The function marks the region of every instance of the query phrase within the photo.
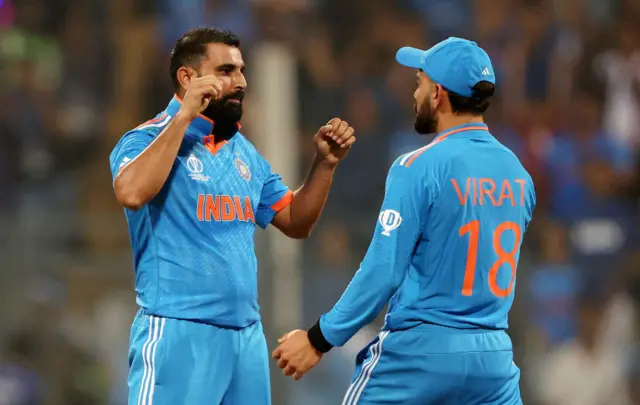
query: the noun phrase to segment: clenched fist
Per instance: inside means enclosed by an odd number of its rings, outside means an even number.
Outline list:
[[[337,118],[333,118],[324,126],[320,128],[314,137],[314,140],[318,157],[333,165],[339,163],[346,155],[355,141],[354,130],[347,122]]]
[[[207,76],[198,77],[194,79],[187,85],[185,94],[180,111],[183,114],[191,119],[195,119],[198,115],[204,111],[212,100],[220,98],[222,94],[222,82],[214,75],[205,75]]]

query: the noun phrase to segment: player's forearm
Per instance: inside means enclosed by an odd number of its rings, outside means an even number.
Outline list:
[[[308,176],[304,183],[296,192],[290,207],[290,229],[292,233],[301,237],[307,237],[320,216],[326,203],[333,178],[334,172],[336,166],[328,163],[321,159],[315,159]]]
[[[384,273],[371,268],[365,270],[366,260],[362,268],[358,271],[340,299],[330,312],[323,315],[320,319],[309,331],[309,338],[313,346],[320,352],[326,352],[334,346],[342,346],[354,336],[359,330],[373,321],[393,295],[399,286],[393,273],[386,277],[380,275]]]
[[[170,173],[176,158],[185,133],[191,122],[189,118],[178,113],[175,117],[162,132],[147,148],[128,164],[121,169],[114,182],[114,187],[117,199],[121,205],[129,209],[138,210],[152,199],[160,192]]]

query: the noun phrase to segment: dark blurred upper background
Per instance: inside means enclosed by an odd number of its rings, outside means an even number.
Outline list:
[[[176,38],[190,28],[207,24],[230,29],[240,35],[249,73],[261,68],[251,64],[251,50],[269,41],[284,44],[295,54],[298,74],[300,151],[282,145],[283,153],[299,155],[301,171],[310,156],[311,135],[332,116],[344,118],[356,128],[358,143],[338,170],[326,212],[309,242],[304,243],[302,304],[305,323],[311,323],[339,297],[366,250],[383,194],[386,171],[395,158],[430,141],[412,132],[414,72],[395,64],[394,53],[401,46],[427,47],[451,35],[475,39],[492,57],[500,89],[486,118],[493,134],[516,153],[537,182],[538,204],[518,270],[518,290],[509,328],[523,373],[522,388],[525,403],[536,405],[640,405],[640,355],[638,333],[640,318],[640,237],[638,227],[640,124],[640,0],[0,0],[0,355],[0,405],[125,405],[128,327],[135,305],[132,294],[132,269],[125,219],[112,194],[107,155],[123,132],[162,111],[171,95],[167,56]],[[339,403],[352,371],[353,353],[346,349],[331,355],[299,385],[274,385],[274,405],[294,400],[305,405]],[[247,96],[247,115],[260,117]],[[247,136],[257,125],[248,119]]]

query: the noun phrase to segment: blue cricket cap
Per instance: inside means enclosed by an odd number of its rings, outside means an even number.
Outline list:
[[[473,86],[482,81],[486,81],[495,85],[495,73],[490,59],[487,53],[474,42],[461,38],[451,37],[438,43],[426,51],[409,47],[404,47],[398,50],[396,57],[397,62],[405,66],[418,69],[422,69],[431,80],[449,90],[462,96],[473,97]]]

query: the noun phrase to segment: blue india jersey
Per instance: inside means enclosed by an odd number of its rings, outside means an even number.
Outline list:
[[[424,323],[459,329],[504,330],[508,325],[508,313],[513,303],[517,268],[522,240],[531,219],[535,204],[535,192],[532,179],[515,155],[492,136],[485,124],[474,123],[460,126],[440,134],[427,146],[399,157],[389,170],[384,201],[370,246],[360,267],[344,294],[332,310],[321,317],[320,325],[325,338],[334,346],[341,346],[362,327],[372,321],[382,308],[389,302],[385,325],[386,330],[404,330]]]
[[[226,327],[243,328],[259,320],[259,309],[257,301],[257,262],[254,250],[254,232],[257,225],[265,229],[278,211],[286,207],[292,201],[293,195],[277,174],[272,173],[270,166],[245,137],[238,133],[226,142],[214,144],[212,134],[213,122],[200,115],[189,126],[167,181],[157,196],[137,212],[125,209],[134,259],[135,283],[138,305],[148,313],[164,317],[192,320]],[[155,118],[126,133],[110,154],[110,167],[114,179],[120,169],[148,147],[169,123],[179,110],[181,102],[175,97],[165,110]]]

